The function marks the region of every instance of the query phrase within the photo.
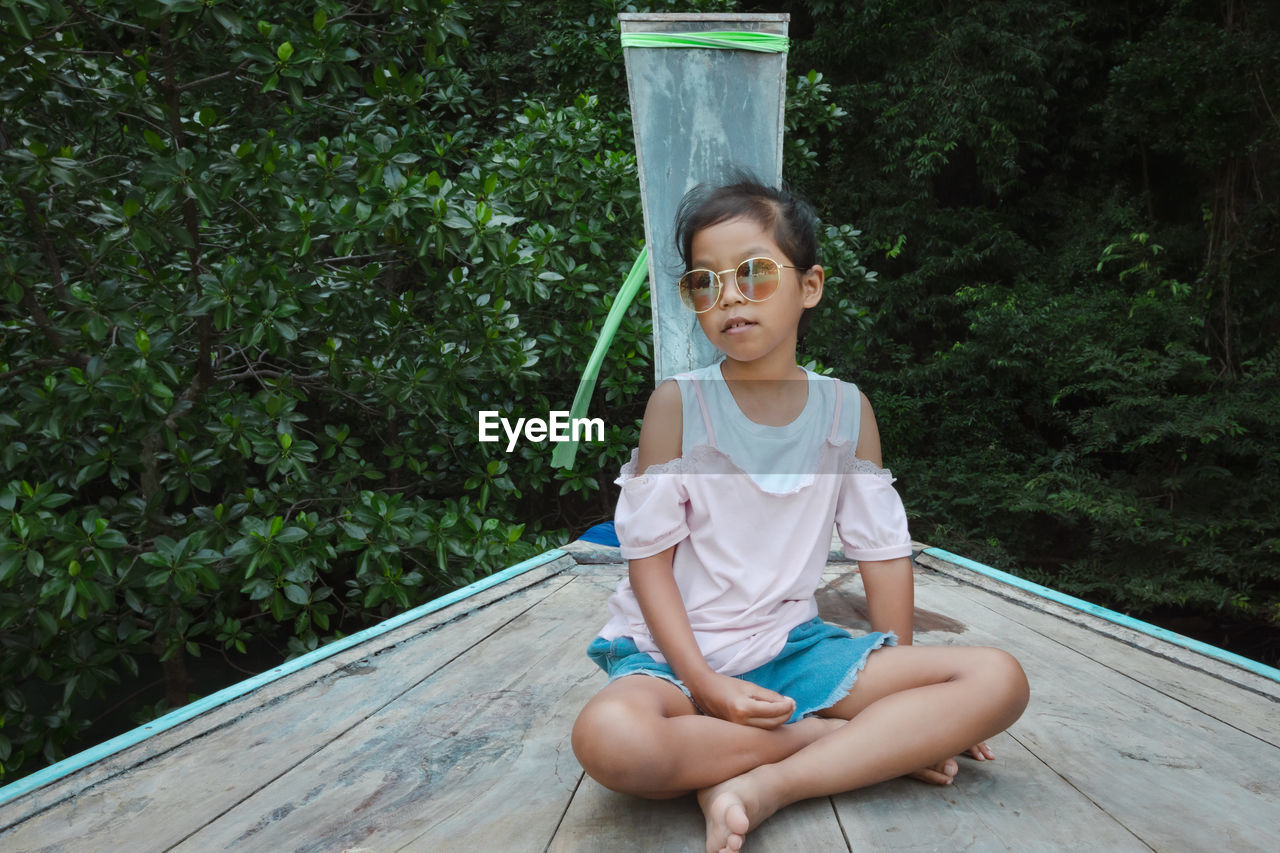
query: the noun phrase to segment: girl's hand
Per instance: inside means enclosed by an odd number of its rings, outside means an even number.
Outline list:
[[[767,729],[777,728],[786,722],[795,710],[795,700],[741,679],[710,672],[707,678],[690,687],[696,705],[709,715],[732,722]]]

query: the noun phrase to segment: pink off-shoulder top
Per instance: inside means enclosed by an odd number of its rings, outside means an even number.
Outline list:
[[[676,377],[684,404],[682,456],[638,473],[636,450],[616,481],[622,487],[614,521],[624,559],[649,557],[675,545],[673,570],[698,646],[713,670],[733,676],[761,666],[779,653],[791,628],[818,615],[814,595],[827,560],[834,523],[847,557],[864,562],[910,556],[911,544],[905,512],[889,471],[855,456],[861,400],[856,386],[810,372],[809,397],[802,415],[784,428],[752,423],[738,408],[716,365]],[[609,600],[610,619],[599,634],[607,640],[627,635],[643,651],[665,661],[646,625],[628,579],[623,579]],[[800,464],[806,470],[778,470]]]

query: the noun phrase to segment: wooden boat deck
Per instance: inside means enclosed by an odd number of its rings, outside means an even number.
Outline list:
[[[701,819],[692,800],[650,802],[615,794],[585,778],[569,747],[569,730],[579,709],[604,681],[583,650],[604,620],[604,601],[624,570],[615,550],[574,542],[565,556],[284,677],[0,806],[0,849],[7,851],[159,850],[368,851],[573,851],[702,851]],[[904,779],[794,806],[771,819],[748,840],[748,851],[981,850],[1275,850],[1280,828],[1280,683],[1048,601],[924,555],[917,566],[917,643],[999,645],[1019,657],[1032,683],[1032,702],[1019,722],[992,741],[996,762],[962,760],[957,784],[939,789]],[[857,630],[866,628],[860,582],[853,563],[832,562],[819,597],[824,617]]]

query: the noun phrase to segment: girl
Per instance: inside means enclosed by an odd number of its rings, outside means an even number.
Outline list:
[[[941,785],[953,781],[962,749],[980,761],[994,757],[984,741],[1017,720],[1028,700],[1028,683],[1016,659],[994,648],[911,647],[913,603],[911,543],[901,502],[881,464],[880,441],[871,405],[855,386],[806,371],[795,363],[802,316],[823,296],[824,269],[816,263],[816,221],[809,207],[786,191],[744,180],[713,190],[697,189],[682,201],[676,235],[686,271],[679,283],[682,298],[724,360],[662,384],[650,396],[633,460],[622,469],[616,527],[629,572],[609,601],[611,618],[587,652],[611,678],[582,711],[573,730],[574,751],[588,774],[612,790],[663,799],[695,791],[706,820],[708,853],[741,850],[747,832],[789,802],[841,792],[907,774]],[[818,618],[814,596],[828,553],[833,522],[848,556],[859,561],[873,632],[858,639]]]

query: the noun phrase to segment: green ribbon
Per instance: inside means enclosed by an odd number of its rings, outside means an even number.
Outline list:
[[[787,53],[789,45],[787,36],[781,34],[750,31],[708,31],[692,33],[621,33],[622,47],[684,48],[734,49],[773,53]]]
[[[624,314],[647,278],[648,266],[646,247],[641,249],[608,314],[582,376],[570,410],[570,419],[585,417],[601,364]],[[557,443],[552,458],[552,467],[572,468],[579,442],[571,440]]]

